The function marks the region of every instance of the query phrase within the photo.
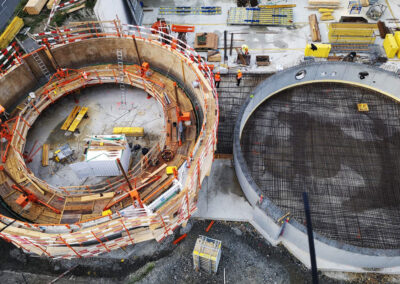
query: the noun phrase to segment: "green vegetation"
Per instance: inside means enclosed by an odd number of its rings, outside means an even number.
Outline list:
[[[137,273],[128,283],[129,284],[133,284],[141,280],[154,269],[155,265],[155,263],[153,262],[148,262],[145,267],[140,269]]]
[[[18,5],[16,7],[14,11],[14,13],[16,16],[23,17],[27,16],[28,14],[23,11],[23,9],[29,0],[23,0],[21,1],[20,1]]]
[[[66,19],[67,19],[68,15],[66,13],[62,12],[56,12],[51,22],[52,25],[56,24],[54,25],[58,26],[62,26]]]
[[[87,0],[85,6],[87,8],[93,10],[94,7],[96,3],[96,0]]]

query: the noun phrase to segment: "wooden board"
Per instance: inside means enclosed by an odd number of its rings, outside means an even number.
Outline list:
[[[44,167],[49,165],[49,144],[43,144],[42,153],[42,166],[44,166]]]
[[[81,4],[83,5],[80,5],[68,10],[67,13],[69,14],[81,9],[85,7],[85,4]]]
[[[102,199],[113,198],[113,197],[115,193],[113,192],[109,192],[101,194],[96,194],[87,196],[83,196],[79,199],[84,202],[87,201],[100,200]]]
[[[318,22],[316,14],[313,14],[309,16],[309,21],[311,33],[312,41],[316,42],[320,42],[321,40],[320,30],[319,29]]]
[[[88,110],[88,107],[82,107],[78,114],[74,120],[71,125],[68,129],[68,131],[73,132],[74,132],[84,117]]]
[[[309,0],[308,3],[310,5],[324,5],[335,6],[339,6],[341,4],[340,0]]]
[[[24,9],[24,11],[31,15],[38,15],[41,11],[45,5],[48,0],[29,0],[25,6]]]
[[[81,107],[79,106],[75,106],[68,116],[61,128],[61,130],[62,130],[66,131],[74,120],[80,110]]]
[[[330,29],[376,29],[378,28],[376,23],[340,23],[334,22],[336,23],[331,23],[329,26]]]

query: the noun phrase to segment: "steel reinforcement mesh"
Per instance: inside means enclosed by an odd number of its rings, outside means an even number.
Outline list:
[[[305,220],[302,196],[303,191],[308,191],[314,230],[324,237],[361,247],[388,249],[400,249],[400,105],[393,100],[379,93],[366,89],[338,83],[315,83],[286,90],[272,97],[259,106],[248,120],[241,137],[242,150],[252,176],[265,195],[285,212],[290,212],[292,217],[304,225]],[[358,103],[367,103],[370,111],[364,112],[358,111]]]
[[[237,117],[241,107],[245,101],[252,93],[252,92],[257,85],[272,74],[250,74],[244,73],[240,87],[236,86],[236,74],[222,74],[221,78],[220,87],[217,89],[219,98],[219,103],[220,117],[217,135],[218,139],[216,152],[219,154],[232,154],[233,150],[233,132]]]

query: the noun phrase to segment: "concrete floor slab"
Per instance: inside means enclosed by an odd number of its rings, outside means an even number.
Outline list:
[[[160,138],[164,127],[164,118],[162,108],[156,100],[147,98],[147,93],[140,89],[128,87],[126,89],[127,108],[121,108],[119,104],[121,92],[117,86],[111,85],[103,85],[84,89],[79,95],[70,95],[61,99],[42,113],[28,133],[26,149],[29,152],[35,142],[38,142],[36,147],[46,143],[54,150],[67,142],[76,153],[77,162],[83,157],[84,139],[92,135],[99,135],[112,134],[113,127],[145,127],[145,137],[141,138],[128,137],[128,142],[150,148],[155,145]],[[61,186],[91,184],[101,181],[105,177],[91,177],[86,180],[80,180],[67,163],[64,165],[51,161],[49,167],[42,167],[41,162],[42,158],[41,149],[28,166],[36,176],[55,186]],[[89,118],[82,121],[78,127],[80,134],[73,134],[60,130],[61,126],[72,109],[77,105],[89,107],[88,113]],[[132,158],[138,160],[142,154],[138,153]]]
[[[252,211],[253,209],[246,199],[243,193],[239,183],[236,177],[235,171],[231,160],[227,159],[216,159],[213,164],[210,176],[203,181],[202,187],[199,193],[198,210],[193,216],[193,217],[201,219],[207,219],[233,221],[250,221],[252,218]]]

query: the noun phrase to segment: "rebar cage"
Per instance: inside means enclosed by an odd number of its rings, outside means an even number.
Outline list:
[[[372,90],[340,83],[326,82],[308,84],[284,90],[268,99],[257,108],[247,122],[241,135],[241,146],[247,165],[255,181],[266,196],[286,212],[290,211],[292,216],[301,223],[305,223],[302,192],[307,191],[309,196],[314,230],[321,235],[334,240],[361,247],[385,249],[400,249],[400,236],[398,231],[400,220],[400,192],[399,188],[400,152],[400,108],[398,103],[390,98]],[[369,111],[360,111],[357,106],[362,103],[367,104]]]

